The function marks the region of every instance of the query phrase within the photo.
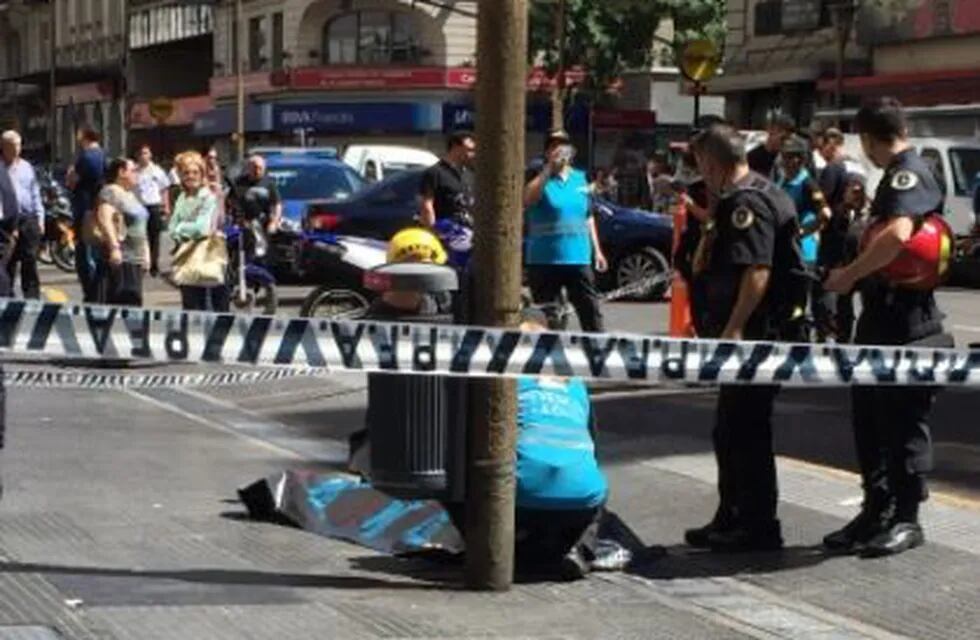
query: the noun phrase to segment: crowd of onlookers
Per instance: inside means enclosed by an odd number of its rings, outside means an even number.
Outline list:
[[[266,173],[263,157],[251,156],[241,174],[234,181],[225,176],[216,149],[210,148],[203,153],[192,150],[177,155],[169,172],[155,162],[150,145],[138,146],[134,159],[127,157],[108,158],[97,132],[85,126],[77,131],[78,152],[64,179],[70,193],[75,241],[75,264],[85,303],[143,305],[143,278],[164,276],[161,270],[161,236],[166,233],[176,247],[221,238],[229,206],[251,218],[260,218],[268,231],[276,230],[282,215],[281,201],[275,184]],[[0,164],[0,220],[7,270],[12,281],[19,266],[24,298],[40,298],[37,260],[39,241],[45,231],[45,211],[35,170],[21,155],[22,137],[13,130],[2,133],[3,155]],[[170,281],[179,287],[184,309],[227,311],[229,306],[228,286],[223,276],[220,281],[190,284]]]

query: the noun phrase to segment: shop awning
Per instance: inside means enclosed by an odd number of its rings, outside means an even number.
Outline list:
[[[972,69],[899,73],[844,78],[843,89],[846,94],[866,97],[893,96],[908,106],[927,106],[947,104],[967,104],[980,101],[980,68]],[[835,92],[835,78],[823,78],[818,83],[818,91],[830,93]]]

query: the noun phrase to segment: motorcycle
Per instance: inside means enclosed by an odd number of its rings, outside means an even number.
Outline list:
[[[38,175],[42,200],[45,211],[45,228],[38,258],[43,264],[53,264],[63,272],[75,273],[75,261],[76,241],[73,224],[73,213],[66,190],[50,176],[43,172]]]
[[[386,262],[387,243],[371,239],[337,235],[324,230],[306,230],[301,234],[299,242],[300,269],[305,273],[325,277],[328,281],[316,288],[308,295],[301,306],[300,315],[305,317],[358,319],[364,315],[376,295],[363,286],[363,276],[365,272]]]
[[[261,261],[268,251],[268,240],[259,222],[253,221],[237,220],[226,226],[225,234],[229,257],[228,274],[228,281],[231,287],[230,304],[233,310],[245,313],[257,312],[267,315],[274,315],[278,307],[278,295],[275,278]]]

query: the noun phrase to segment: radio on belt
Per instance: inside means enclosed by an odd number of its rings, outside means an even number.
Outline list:
[[[432,375],[406,375],[371,373],[368,377],[368,404],[366,420],[370,447],[370,479],[375,488],[400,499],[423,499],[462,500],[464,487],[466,420],[466,379]],[[364,274],[365,287],[378,292],[411,292],[452,298],[459,288],[459,279],[456,270],[446,266],[417,263],[395,263],[380,266]],[[453,324],[452,304],[447,304],[434,313],[387,315],[383,318],[370,312],[368,318],[432,324]]]

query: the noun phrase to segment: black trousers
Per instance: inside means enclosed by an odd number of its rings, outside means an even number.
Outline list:
[[[182,306],[183,310],[194,310],[218,312],[228,312],[230,304],[229,291],[227,285],[218,285],[220,286],[208,287],[184,286],[180,287]]]
[[[852,391],[852,418],[856,449],[865,494],[878,500],[895,501],[896,515],[900,520],[911,521],[916,519],[919,503],[928,497],[926,475],[933,467],[932,441],[928,418],[940,388],[935,386],[877,387],[855,387]],[[882,343],[875,339],[875,329],[870,318],[863,316],[858,325],[856,342],[860,344]],[[937,336],[929,341],[929,347],[953,347],[952,338]]]
[[[603,506],[591,509],[569,510],[550,510],[517,508],[515,515],[515,564],[518,571],[528,573],[550,573],[558,570],[562,559],[574,549],[579,550],[587,561],[595,560],[598,543],[599,529],[604,511]],[[465,538],[465,505],[460,503],[443,503],[454,526]]]
[[[146,208],[149,215],[147,222],[147,238],[149,246],[150,256],[150,267],[153,273],[159,272],[160,237],[164,229],[162,205],[148,205]]]
[[[718,468],[719,511],[717,516],[724,525],[736,525],[755,530],[766,530],[779,523],[776,517],[778,494],[772,435],[772,412],[778,386],[748,386],[722,385],[719,392],[715,425],[712,436]]]
[[[560,318],[561,290],[565,289],[568,293],[569,300],[575,309],[583,332],[603,332],[604,325],[594,273],[589,265],[529,265],[527,269],[530,288],[535,304],[544,305],[544,310],[553,327]]]
[[[31,299],[40,299],[40,285],[37,256],[39,250],[41,234],[37,220],[33,218],[21,218],[18,222],[19,235],[7,266],[7,272],[13,289],[18,265],[20,266],[21,286],[24,298]]]
[[[103,291],[101,298],[106,304],[130,306],[135,306],[139,307],[143,305],[143,267],[139,264],[125,262],[117,266],[108,265],[104,267]]]
[[[4,380],[4,371],[2,365],[0,365],[0,453],[4,449],[5,443],[6,411],[6,392]],[[8,297],[12,295],[12,287],[6,271],[0,269],[0,297]],[[2,496],[2,478],[0,478],[0,496]]]

